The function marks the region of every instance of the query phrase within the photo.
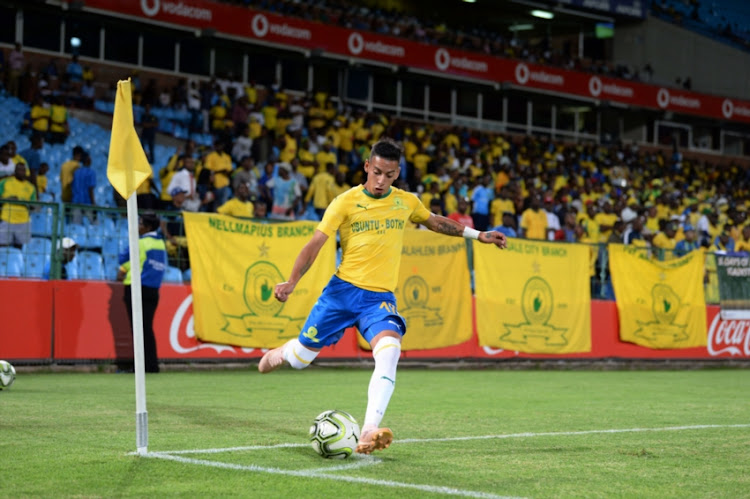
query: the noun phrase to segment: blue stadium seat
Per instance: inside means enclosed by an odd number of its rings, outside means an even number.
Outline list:
[[[24,259],[22,251],[20,249],[12,247],[0,247],[0,277],[22,277],[24,266]]]
[[[116,281],[119,267],[118,255],[114,254],[104,254],[104,271],[106,280],[111,281]]]
[[[66,225],[64,232],[65,236],[72,238],[80,248],[85,248],[89,246],[88,239],[88,232],[86,226],[80,224],[76,224],[70,223]]]
[[[26,253],[25,260],[24,277],[35,278],[39,279],[43,277],[46,264],[50,259],[49,254],[35,253]]]
[[[52,249],[52,244],[51,240],[45,237],[32,237],[29,242],[24,246],[24,250],[27,256],[31,254],[40,254],[50,256]]]
[[[64,264],[66,269],[68,279],[71,280],[75,279],[79,279],[78,258],[76,257],[71,261],[66,264]]]
[[[82,279],[101,280],[105,280],[105,275],[103,259],[101,254],[89,251],[79,251],[75,259],[78,267],[78,278]]]
[[[106,257],[111,255],[118,256],[120,252],[120,239],[115,235],[110,237],[105,237],[103,240],[102,250],[102,254]]]
[[[163,279],[164,282],[177,283],[183,283],[183,275],[179,268],[172,266],[167,266]]]
[[[33,211],[30,216],[31,220],[31,229],[32,235],[36,236],[36,235],[48,237],[52,235],[53,216],[49,208],[42,211]]]

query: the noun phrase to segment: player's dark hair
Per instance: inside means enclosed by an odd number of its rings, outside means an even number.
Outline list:
[[[386,160],[399,162],[402,154],[403,154],[403,147],[398,143],[392,139],[388,138],[383,138],[374,144],[371,149],[370,157],[378,156]]]

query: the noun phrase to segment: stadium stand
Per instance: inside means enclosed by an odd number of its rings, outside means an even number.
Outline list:
[[[505,211],[512,212],[514,230],[534,197],[545,200],[545,208],[558,219],[562,227],[549,232],[548,239],[602,245],[609,241],[609,230],[597,230],[611,212],[629,225],[638,217],[647,224],[643,245],[650,250],[655,236],[664,232],[665,224],[709,226],[701,235],[706,250],[717,249],[715,229],[726,226],[738,238],[749,208],[747,159],[682,151],[670,135],[663,139],[669,148],[652,145],[662,139],[657,133],[652,144],[617,141],[565,140],[546,129],[536,134],[473,128],[433,117],[427,110],[420,116],[402,116],[320,91],[299,92],[276,83],[269,85],[255,84],[251,73],[244,84],[223,75],[203,79],[162,74],[157,83],[141,85],[134,108],[135,124],[141,124],[147,103],[158,121],[159,139],[154,152],[152,183],[139,194],[139,205],[158,209],[166,220],[171,282],[190,282],[190,271],[180,215],[170,200],[167,183],[181,162],[179,157],[187,147],[198,164],[195,175],[202,200],[201,211],[214,212],[219,206],[212,200],[220,189],[210,175],[208,164],[218,138],[226,142],[236,179],[241,175],[239,165],[246,155],[253,159],[244,179],[249,184],[252,199],[270,209],[276,200],[265,182],[277,175],[278,163],[291,163],[295,180],[306,190],[329,158],[337,164],[336,192],[362,181],[361,167],[371,143],[382,135],[394,137],[406,146],[403,178],[397,186],[414,192],[428,205],[430,197],[438,197],[443,214],[455,213],[457,198],[468,198],[487,175],[495,198],[490,226],[500,226]],[[80,247],[76,269],[67,275],[88,279],[115,279],[117,254],[127,247],[127,220],[123,215],[124,200],[117,198],[105,175],[110,132],[93,122],[111,115],[115,106],[112,92],[102,92],[93,102],[93,112],[69,117],[70,134],[63,143],[45,143],[39,158],[50,165],[42,204],[32,205],[31,230],[34,237],[47,237],[52,246],[59,234],[74,238]],[[467,34],[447,27],[430,26],[396,12],[352,10],[350,3],[332,3],[337,24],[409,37],[416,40],[566,66],[572,63],[517,46],[508,52],[508,40],[479,28]],[[62,203],[61,166],[72,158],[77,145],[85,151],[96,174],[95,207]],[[7,94],[0,96],[0,104],[6,112],[0,117],[0,142],[15,141],[19,152],[29,148],[31,131],[28,126],[31,105]],[[306,2],[243,2],[255,8],[305,17]],[[611,297],[605,253],[601,253],[593,286],[599,296]],[[297,219],[318,220],[312,201],[301,198],[293,203]],[[56,95],[67,96],[73,106],[77,102],[70,88],[41,94],[48,100]],[[19,274],[38,276],[37,255],[33,263]],[[670,249],[653,248],[654,258],[669,258]],[[192,98],[200,101],[200,113],[187,106]],[[574,214],[573,226],[565,227],[563,222],[567,214]],[[712,212],[718,217],[715,225],[702,219]],[[12,261],[5,274],[18,273]],[[478,43],[485,39],[493,41],[488,48]],[[169,103],[159,100],[166,93]]]

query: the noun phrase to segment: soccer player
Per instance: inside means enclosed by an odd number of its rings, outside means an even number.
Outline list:
[[[355,326],[372,347],[375,366],[368,389],[368,403],[357,452],[366,454],[387,448],[394,438],[391,429],[379,427],[395,387],[396,371],[401,349],[401,339],[406,330],[405,320],[398,314],[394,292],[398,278],[404,231],[412,222],[421,224],[433,231],[452,236],[471,238],[501,248],[506,248],[506,237],[498,232],[480,232],[448,218],[430,213],[415,195],[392,186],[400,174],[399,162],[403,151],[399,144],[386,138],[374,144],[364,167],[367,177],[365,184],[350,189],[336,197],[328,207],[312,238],[296,258],[289,280],[275,285],[275,298],[282,302],[288,300],[302,276],[310,269],[324,243],[339,231],[343,254],[341,263],[313,308],[298,338],[267,352],[260,361],[258,368],[261,373],[268,373],[286,363],[297,369],[304,369],[315,359],[322,347],[334,344],[341,338],[346,328]]]

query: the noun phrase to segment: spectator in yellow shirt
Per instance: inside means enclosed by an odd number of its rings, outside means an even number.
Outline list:
[[[746,224],[742,229],[740,237],[736,240],[735,249],[736,252],[750,252],[750,224]]]
[[[41,96],[37,95],[34,100],[33,106],[30,111],[31,126],[33,135],[38,135],[44,137],[46,136],[49,130],[49,124],[51,113],[50,109],[44,106],[44,102]]]
[[[670,260],[675,258],[674,252],[677,242],[675,239],[676,229],[674,222],[666,222],[663,229],[653,237],[652,244],[654,251],[654,256],[661,261]]]
[[[536,194],[532,196],[530,208],[525,209],[521,216],[520,228],[520,236],[529,239],[547,240],[547,216],[545,211],[541,209],[541,198]]]
[[[305,202],[308,203],[312,200],[314,209],[319,219],[321,219],[326,209],[334,197],[332,188],[335,183],[335,174],[336,168],[334,163],[327,163],[325,172],[317,173],[313,178],[305,198]]]
[[[72,153],[72,159],[67,161],[61,165],[60,174],[61,200],[64,202],[72,202],[72,185],[74,172],[81,166],[81,161],[85,153],[84,149],[80,146],[74,146]]]
[[[29,210],[26,205],[11,203],[4,203],[0,212],[0,246],[12,245],[20,249],[25,244],[29,242],[31,237],[31,232]],[[26,179],[26,167],[22,164],[15,164],[15,175],[0,182],[0,198],[5,200],[26,201],[33,201],[37,199],[35,186]]]
[[[222,139],[217,139],[214,144],[214,150],[206,156],[203,166],[213,173],[213,186],[216,198],[217,205],[221,206],[230,198],[231,194],[230,179],[233,168],[231,156],[226,151],[226,142]]]
[[[46,175],[49,170],[49,165],[45,162],[41,162],[36,177],[36,184],[38,195],[43,194],[47,192],[48,184],[48,180]],[[51,193],[53,200],[54,198],[54,193]]]
[[[58,96],[51,107],[50,112],[50,123],[49,130],[50,134],[49,143],[53,144],[58,143],[65,143],[69,134],[68,113],[67,107],[63,104],[63,100],[61,96]]]
[[[331,185],[332,197],[333,198],[352,188],[346,181],[346,175],[342,172],[338,172],[335,176],[335,182]]]
[[[332,145],[329,140],[323,143],[322,149],[315,155],[315,159],[318,164],[318,172],[323,172],[326,170],[328,163],[338,164],[337,157],[336,153],[332,149]]]
[[[235,197],[229,200],[218,208],[217,211],[220,214],[237,217],[250,218],[254,217],[254,206],[250,199],[250,190],[248,184],[244,183],[237,184],[237,187]]]

